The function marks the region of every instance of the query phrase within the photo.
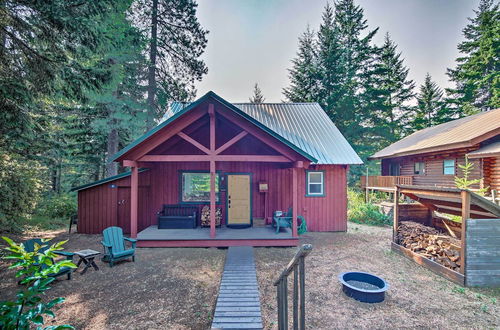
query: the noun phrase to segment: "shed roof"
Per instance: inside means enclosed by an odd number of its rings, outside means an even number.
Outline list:
[[[209,92],[193,103],[186,103],[174,102],[169,109],[158,126],[125,148],[113,157],[116,159],[177,118],[184,113],[192,109],[198,104],[210,96],[277,138],[287,145],[315,163],[320,164],[362,164],[362,161],[335,125],[317,103],[264,103],[260,104],[244,103],[229,103],[213,92]]]
[[[420,130],[402,139],[379,151],[370,157],[373,159],[403,156],[463,147],[467,147],[472,146],[493,136],[500,133],[500,108],[497,109],[473,115],[438,125]]]
[[[468,157],[471,158],[476,158],[493,157],[500,156],[500,141],[498,141],[484,146],[479,149],[472,152],[468,153]]]
[[[131,171],[127,171],[120,174],[99,180],[86,184],[76,187],[71,189],[71,191],[78,191],[87,189],[96,186],[106,183],[111,182],[130,176],[132,172]],[[141,168],[140,170],[139,168],[139,174],[150,169],[147,168]]]

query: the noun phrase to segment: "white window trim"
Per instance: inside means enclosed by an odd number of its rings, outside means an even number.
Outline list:
[[[308,171],[307,174],[307,188],[306,186],[308,196],[324,196],[324,174],[326,174],[322,171]],[[321,174],[321,182],[313,183],[310,182],[310,174]],[[310,192],[310,186],[311,184],[320,185],[321,189],[321,191],[319,192]]]

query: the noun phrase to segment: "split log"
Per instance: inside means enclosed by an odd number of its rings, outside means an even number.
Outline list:
[[[431,260],[439,263],[446,267],[456,271],[459,271],[461,263],[460,252],[460,240],[445,234],[434,228],[410,221],[402,221],[398,227],[396,238],[396,242],[400,245]]]
[[[201,226],[204,227],[209,227],[210,225],[210,207],[206,205],[202,208],[201,215]],[[220,226],[222,218],[222,212],[221,208],[216,208],[215,217],[216,226]]]

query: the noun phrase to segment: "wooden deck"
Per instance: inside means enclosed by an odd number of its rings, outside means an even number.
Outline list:
[[[180,229],[159,229],[155,225],[149,227],[138,233],[137,237],[138,241],[138,247],[217,247],[240,246],[298,246],[298,238],[293,238],[290,228],[282,228],[277,235],[275,229],[270,226],[262,227],[254,227],[238,229],[223,227],[216,229],[216,238],[210,239],[210,228]]]

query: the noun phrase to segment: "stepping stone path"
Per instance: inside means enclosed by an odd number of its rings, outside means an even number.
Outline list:
[[[212,329],[263,329],[262,323],[259,294],[257,282],[253,251],[253,247],[229,247],[226,258],[225,265],[216,306],[215,313],[212,325]]]

